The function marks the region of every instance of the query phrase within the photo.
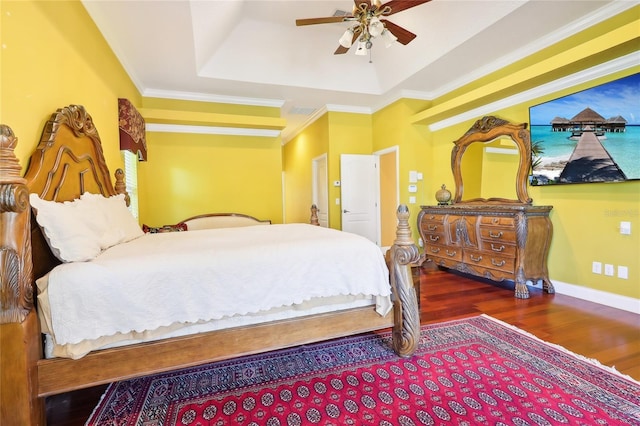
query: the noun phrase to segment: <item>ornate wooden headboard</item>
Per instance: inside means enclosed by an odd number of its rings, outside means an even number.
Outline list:
[[[95,193],[110,196],[124,192],[123,173],[119,168],[116,172],[116,189],[112,183],[104,156],[100,138],[92,119],[82,105],[70,105],[55,111],[45,125],[39,144],[31,157],[24,177],[30,193],[37,193],[41,199],[61,202],[75,199],[85,192]],[[34,218],[32,216],[31,228],[34,271],[34,279],[44,275],[60,262],[53,255]]]
[[[71,105],[57,110],[46,123],[38,146],[32,155],[25,174],[29,191],[37,194],[43,199],[58,201],[73,200],[85,192],[101,193],[106,196],[116,195],[104,157],[100,138],[91,117],[82,105]]]

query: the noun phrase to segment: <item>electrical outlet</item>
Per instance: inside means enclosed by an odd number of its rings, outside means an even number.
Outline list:
[[[614,276],[614,266],[611,264],[605,264],[604,267],[604,274],[607,276]]]
[[[602,274],[602,264],[603,263],[594,261],[592,264],[592,272],[595,274]]]
[[[617,274],[618,278],[624,279],[628,279],[628,267],[624,266],[618,266],[618,270]]]

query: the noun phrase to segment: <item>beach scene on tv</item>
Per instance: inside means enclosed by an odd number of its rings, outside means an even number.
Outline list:
[[[529,111],[532,149],[532,171],[530,177],[530,185],[542,185],[597,182],[619,182],[640,179],[640,73],[639,73],[564,97],[531,107]]]

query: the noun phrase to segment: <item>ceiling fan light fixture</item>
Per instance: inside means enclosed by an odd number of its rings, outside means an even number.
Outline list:
[[[368,28],[369,33],[372,37],[376,37],[381,35],[384,32],[385,28],[383,24],[378,17],[374,17],[370,19],[370,20]]]
[[[367,55],[367,49],[366,42],[364,41],[359,41],[354,55],[363,56]]]
[[[354,31],[352,28],[348,28],[340,38],[339,40],[339,44],[345,48],[349,48],[352,46],[352,42],[354,33]]]
[[[385,47],[389,48],[396,40],[397,42],[397,37],[387,29],[386,28],[382,31],[381,36],[385,44]]]

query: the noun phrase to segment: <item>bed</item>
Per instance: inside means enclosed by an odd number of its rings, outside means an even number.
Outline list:
[[[132,229],[130,240],[106,231],[111,245],[100,246],[98,254],[88,259],[61,256],[45,223],[40,224],[44,211],[83,199],[120,204],[115,209],[91,206],[107,213],[100,224],[105,230],[121,229],[120,213],[126,199],[122,170],[116,170],[114,185],[104,159],[100,138],[87,111],[78,104],[58,109],[46,124],[40,142],[30,160],[25,176],[13,152],[18,141],[10,128],[2,124],[0,140],[0,291],[0,341],[1,345],[0,424],[44,424],[44,397],[110,382],[260,352],[393,327],[393,349],[401,356],[410,356],[416,348],[420,325],[419,312],[410,266],[420,257],[411,237],[408,208],[399,206],[396,240],[388,253],[388,263],[362,263],[368,248],[346,242],[335,245],[330,242],[345,233],[316,226],[312,213],[311,224],[273,224],[240,214],[207,214],[184,220],[187,232],[161,232],[151,235]],[[82,348],[76,354],[54,347],[62,342],[79,342],[66,330],[57,335],[46,319],[46,311],[55,310],[56,323],[70,324],[82,333],[92,334],[107,325],[101,314],[109,310],[109,291],[116,306],[132,292],[131,300],[143,303],[132,309],[144,309],[146,298],[163,305],[176,298],[169,288],[153,294],[149,288],[161,284],[137,285],[148,282],[138,276],[139,267],[128,269],[117,262],[122,256],[143,264],[163,246],[172,247],[176,263],[159,256],[166,285],[179,279],[188,318],[177,332],[172,326],[183,322],[172,317],[167,334],[164,329],[166,319],[153,318],[151,328],[163,331],[159,336],[146,336],[146,324],[126,325],[141,334]],[[250,267],[275,271],[262,285],[273,286],[296,284],[294,289],[285,287],[261,298],[259,290],[242,290],[251,307],[232,308],[234,287],[249,282],[258,286],[260,279],[249,274]],[[348,278],[336,296],[323,293],[328,285],[311,284],[308,289],[294,279],[297,273],[308,278],[327,272],[322,282],[337,281],[343,266],[325,260],[335,251],[346,268],[356,266],[359,278]],[[174,266],[187,263],[197,281],[206,281],[203,277],[213,276],[233,290],[193,287]],[[80,287],[94,287],[104,280],[108,287],[123,283],[120,289],[81,295]],[[50,308],[46,292],[53,292],[52,281],[64,287],[53,299],[63,300],[62,307]],[[359,288],[366,282],[377,281],[374,269],[384,272],[384,282],[374,290]],[[219,268],[238,257],[244,262],[225,271]],[[268,306],[256,306],[274,297],[275,312]],[[283,293],[291,293],[295,303],[279,299]],[[108,281],[106,271],[118,272],[115,281]],[[233,269],[243,272],[236,283]],[[315,236],[324,239],[320,250]],[[137,321],[124,313],[115,316]],[[310,242],[316,249],[305,251]],[[76,276],[79,269],[89,275]],[[287,250],[291,246],[301,257]],[[334,298],[350,294],[347,300]],[[84,310],[91,300],[92,310]],[[86,216],[90,210],[77,210]]]

